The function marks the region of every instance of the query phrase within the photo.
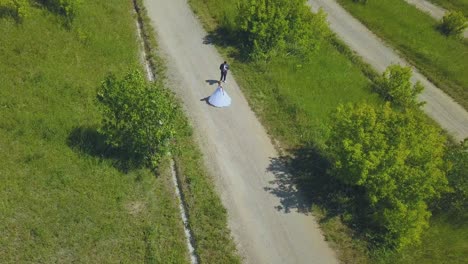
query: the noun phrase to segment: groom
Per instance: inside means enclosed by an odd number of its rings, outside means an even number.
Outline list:
[[[229,69],[229,66],[225,60],[224,63],[221,64],[219,68],[221,72],[221,76],[220,81],[224,82],[225,84],[226,82],[226,76]]]

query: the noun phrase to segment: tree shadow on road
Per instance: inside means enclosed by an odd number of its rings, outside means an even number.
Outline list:
[[[309,214],[313,205],[317,205],[326,209],[327,213],[323,221],[327,220],[341,214],[350,209],[352,202],[354,190],[351,190],[342,184],[327,172],[330,167],[330,163],[326,157],[316,147],[303,147],[287,151],[289,154],[275,158],[271,158],[270,166],[266,170],[274,174],[275,180],[271,181],[269,186],[263,188],[280,199],[280,204],[275,208],[288,214],[292,210],[305,214]]]

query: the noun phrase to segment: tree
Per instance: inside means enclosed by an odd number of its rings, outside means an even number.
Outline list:
[[[170,149],[170,144],[175,134],[175,121],[177,117],[176,105],[172,94],[165,89],[159,84],[148,84],[139,71],[133,71],[121,79],[117,79],[114,75],[110,75],[103,81],[99,90],[97,96],[103,116],[103,125],[101,131],[107,138],[107,143],[115,147],[124,149],[128,151],[135,157],[144,159],[151,168],[156,168],[161,157],[165,155]]]
[[[0,12],[6,12],[13,16],[13,17],[19,21],[23,21],[22,20],[30,15],[29,4],[27,0],[0,0]]]
[[[446,14],[442,19],[440,23],[439,27],[442,32],[443,33],[448,36],[461,36],[464,30],[468,27],[468,23],[466,19],[461,11],[453,11],[451,12]]]
[[[363,189],[368,206],[367,210],[360,212],[367,216],[368,226],[374,227],[368,230],[368,234],[385,245],[400,249],[408,245],[419,241],[421,233],[428,225],[429,212],[427,208],[427,200],[440,196],[441,192],[447,189],[447,182],[443,158],[445,150],[445,139],[438,128],[429,124],[420,115],[411,111],[403,112],[394,111],[388,103],[378,108],[366,104],[341,106],[337,109],[332,118],[331,135],[327,142],[333,166],[331,173],[345,184]]]
[[[451,144],[448,149],[446,159],[450,162],[451,166],[447,176],[451,190],[443,195],[442,199],[441,199],[436,202],[436,206],[440,210],[457,217],[468,219],[468,139],[466,139],[459,144]]]
[[[381,77],[377,79],[375,86],[376,91],[387,101],[391,102],[395,105],[405,108],[412,107],[418,107],[424,104],[417,101],[417,97],[423,90],[424,88],[418,81],[413,87],[410,80],[412,73],[411,68],[407,67],[403,67],[399,65],[390,65],[386,70]]]
[[[311,12],[309,7],[305,5],[305,0],[242,0],[238,5],[238,11],[237,22],[239,29],[239,34],[249,52],[250,57],[255,60],[266,59],[276,52],[281,52],[287,50],[307,55],[318,48],[320,42],[329,32],[325,17],[325,13],[322,11],[315,15]]]

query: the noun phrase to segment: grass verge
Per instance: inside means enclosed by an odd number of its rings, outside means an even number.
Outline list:
[[[191,128],[186,118],[182,118],[179,122],[179,127],[176,141],[177,149],[173,154],[176,166],[176,170],[179,180],[183,198],[187,207],[190,229],[192,230],[195,241],[195,249],[201,263],[240,263],[240,259],[237,252],[229,230],[227,226],[227,213],[215,191],[213,182],[204,168],[201,152],[196,145]],[[165,72],[164,63],[158,55],[158,46],[150,20],[148,16],[142,0],[135,0],[140,10],[141,17],[143,24],[143,34],[148,44],[147,50],[148,56],[153,65],[156,65],[156,74],[159,81],[163,81],[165,77]]]
[[[468,66],[468,42],[445,36],[436,30],[438,22],[428,15],[402,0],[392,0],[370,1],[364,5],[355,3],[351,0],[339,0],[338,2],[347,10],[381,38],[395,47],[408,61],[414,65],[428,78],[435,84],[442,89],[459,103],[468,110],[468,76],[465,70]]]
[[[70,27],[64,27],[60,16],[36,5],[31,8],[31,14],[20,23],[7,16],[0,17],[0,81],[0,182],[0,259],[7,263],[44,262],[87,262],[92,263],[125,262],[130,263],[137,262],[182,263],[188,261],[183,229],[169,178],[167,163],[161,168],[159,180],[147,169],[123,166],[125,162],[120,155],[106,157],[101,135],[96,131],[100,124],[101,117],[95,103],[96,89],[107,73],[124,74],[131,68],[139,67],[135,22],[130,1],[84,1]]]

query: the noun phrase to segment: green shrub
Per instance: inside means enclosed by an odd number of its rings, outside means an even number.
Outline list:
[[[376,80],[375,89],[386,101],[389,101],[393,104],[405,108],[422,105],[423,103],[417,102],[417,96],[422,92],[424,88],[419,82],[412,86],[410,80],[412,73],[411,69],[408,67],[403,67],[399,65],[390,65],[386,70],[381,77]]]
[[[107,143],[117,148],[121,148],[127,150],[133,157],[142,158],[146,161],[148,166],[154,170],[157,166],[160,159],[170,151],[171,143],[175,133],[175,122],[178,112],[172,94],[165,89],[159,84],[151,84],[147,83],[142,75],[139,71],[133,71],[121,79],[117,79],[114,75],[109,75],[102,83],[97,95],[103,115],[103,125],[101,131],[107,138]]]
[[[30,15],[29,6],[29,4],[27,0],[0,0],[0,15],[3,13],[8,14],[12,16],[16,19],[18,20],[22,20]]]
[[[358,218],[366,220],[367,236],[387,247],[401,249],[411,244],[419,242],[423,230],[427,227],[430,213],[427,209],[428,200],[437,197],[448,188],[443,158],[445,151],[445,140],[439,129],[429,124],[418,114],[410,111],[404,112],[394,111],[389,104],[378,108],[365,104],[340,106],[332,118],[331,134],[327,143],[333,166],[331,172],[341,181],[346,184],[363,190],[365,200],[368,205],[367,209],[360,210]]]
[[[329,33],[325,13],[321,11],[317,14],[310,13],[310,8],[306,5],[305,0],[242,0],[238,5],[238,11],[237,22],[239,34],[244,46],[248,51],[251,58],[255,60],[266,59],[272,55],[279,52],[288,51],[305,55],[317,49],[321,40]]]
[[[464,16],[462,12],[458,11],[452,11],[444,16],[441,21],[439,27],[442,32],[443,33],[448,36],[460,36],[467,27],[468,25],[467,20]]]
[[[68,22],[71,22],[74,18],[76,14],[78,6],[81,4],[82,0],[37,0],[41,3],[48,8],[62,15],[66,18]]]
[[[353,2],[362,4],[366,4],[367,2],[367,0],[353,0]]]
[[[468,138],[459,144],[449,146],[447,153],[447,160],[452,164],[447,176],[451,190],[443,195],[442,199],[438,200],[436,204],[437,209],[446,212],[450,215],[455,215],[468,218]]]

